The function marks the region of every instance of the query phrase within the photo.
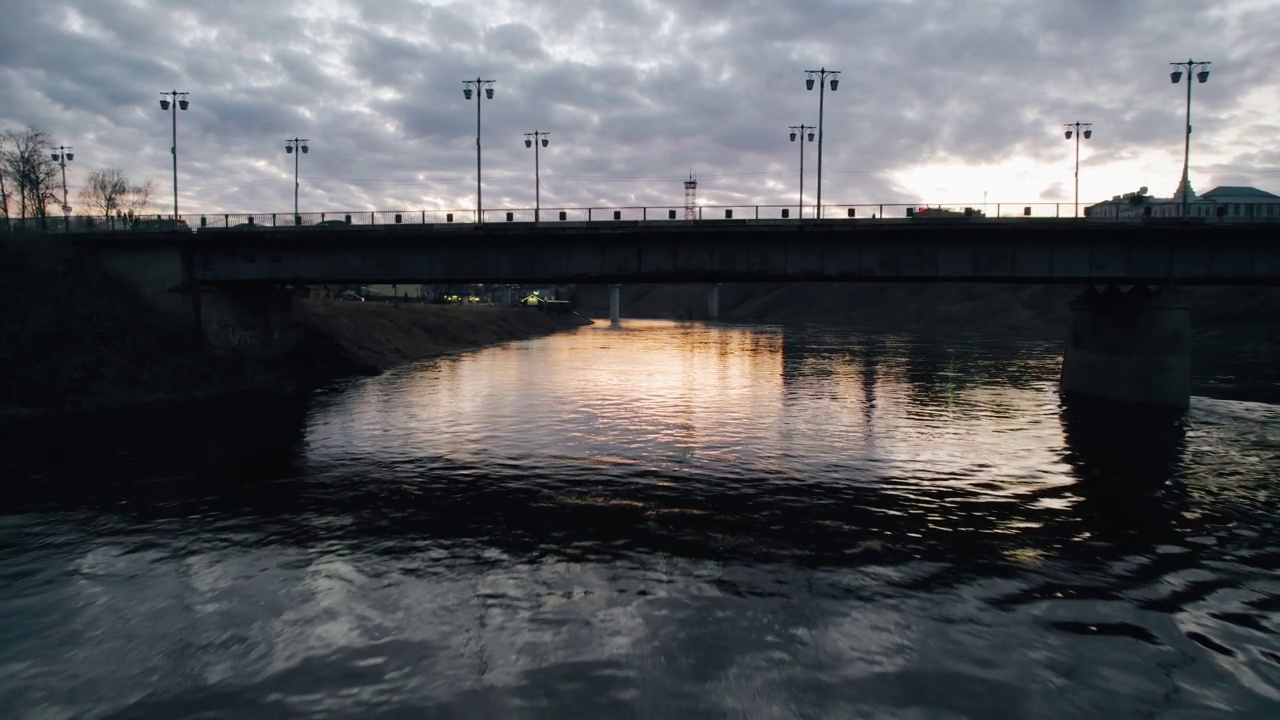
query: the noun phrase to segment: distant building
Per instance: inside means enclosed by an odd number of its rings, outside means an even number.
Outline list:
[[[1197,196],[1192,188],[1187,188],[1188,218],[1219,218],[1226,221],[1235,221],[1257,219],[1280,219],[1280,196],[1253,187],[1233,186],[1221,186]],[[1146,217],[1173,218],[1182,216],[1183,197],[1181,189],[1171,198],[1159,198],[1148,195],[1145,187],[1136,192],[1115,196],[1109,200],[1086,207],[1085,216],[1092,219],[1138,219]]]
[[[1211,201],[1224,210],[1223,216],[1229,218],[1267,218],[1280,219],[1280,196],[1256,188],[1245,186],[1221,186],[1201,195],[1202,200]]]

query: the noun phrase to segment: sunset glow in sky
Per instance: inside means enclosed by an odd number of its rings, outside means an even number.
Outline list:
[[[475,205],[475,102],[463,99],[463,79],[496,79],[495,98],[482,103],[485,207],[532,207],[535,153],[524,146],[524,132],[550,131],[550,145],[540,150],[542,207],[681,205],[685,175],[696,172],[702,204],[795,204],[801,148],[788,140],[788,126],[818,122],[818,91],[806,92],[804,70],[823,66],[843,71],[838,92],[826,92],[823,203],[982,203],[1071,202],[1074,143],[1063,138],[1062,123],[1093,122],[1094,138],[1081,144],[1081,200],[1089,203],[1148,185],[1154,195],[1170,196],[1181,174],[1186,86],[1169,83],[1170,61],[1212,60],[1210,82],[1193,86],[1191,180],[1198,192],[1223,184],[1280,189],[1280,4],[1255,0],[1081,0],[1077,2],[914,0],[767,2],[763,0],[473,0],[465,3],[412,0],[6,0],[0,31],[0,126],[36,125],[77,153],[68,175],[73,188],[92,169],[118,165],[133,181],[154,180],[158,213],[171,193],[170,118],[157,104],[162,90],[190,91],[191,108],[178,116],[181,203],[185,212],[288,212],[292,207],[294,158],[283,151],[285,138],[309,137],[311,152],[301,158],[301,210],[466,209]],[[805,157],[807,202],[814,202],[817,143]]]

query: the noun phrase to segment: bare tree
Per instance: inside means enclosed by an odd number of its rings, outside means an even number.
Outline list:
[[[9,208],[9,195],[7,190],[6,175],[2,167],[0,167],[0,217],[7,221],[10,217]]]
[[[21,130],[6,129],[0,133],[0,173],[5,176],[7,187],[16,190],[21,217],[46,217],[48,204],[57,204],[58,166],[52,161],[50,153],[52,146],[46,133],[34,127]],[[10,194],[6,192],[5,201],[7,206]]]
[[[109,167],[88,173],[83,187],[78,194],[79,201],[93,210],[95,215],[101,215],[108,218],[124,215],[131,217],[144,210],[154,189],[154,184],[149,180],[139,185],[132,185],[119,167]]]

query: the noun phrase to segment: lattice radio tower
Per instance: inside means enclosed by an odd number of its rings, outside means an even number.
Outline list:
[[[684,183],[685,220],[697,220],[696,198],[697,182],[695,177],[690,170],[689,178]]]

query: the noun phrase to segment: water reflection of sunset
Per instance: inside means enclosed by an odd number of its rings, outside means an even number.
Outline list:
[[[803,332],[775,327],[748,328],[659,321],[627,321],[621,329],[600,324],[571,333],[429,362],[402,372],[385,392],[359,391],[348,394],[347,416],[382,425],[394,423],[388,457],[426,456],[486,464],[534,452],[551,465],[581,461],[664,472],[688,471],[702,462],[724,463],[732,472],[805,481],[872,482],[922,503],[953,503],[958,496],[995,497],[1032,493],[1073,482],[1061,461],[1062,439],[1048,366],[918,344],[908,337],[861,336],[853,332]],[[1004,379],[1010,375],[1032,378],[1013,388]],[[313,446],[324,447],[313,429]]]
[[[1189,415],[1170,418],[1058,403],[1055,350],[973,340],[862,335],[848,330],[628,322],[438,359],[313,395],[305,412],[276,413],[274,422],[175,421],[172,435],[135,425],[87,454],[66,452],[64,427],[6,491],[7,522],[0,529],[16,590],[0,599],[14,620],[7,661],[20,670],[8,691],[31,708],[50,697],[79,697],[61,716],[99,710],[103,687],[135,687],[139,678],[175,678],[187,688],[162,687],[117,716],[175,717],[225,701],[232,716],[485,716],[628,717],[642,692],[653,717],[820,716],[811,699],[827,694],[837,716],[893,714],[926,685],[952,695],[943,715],[986,717],[971,698],[994,698],[1018,717],[1052,717],[1070,689],[1068,713],[1138,717],[1178,696],[1189,713],[1219,702],[1254,718],[1272,714],[1277,490],[1276,405],[1196,398]],[[195,650],[213,675],[170,671]],[[560,713],[553,703],[570,696],[591,701]]]

